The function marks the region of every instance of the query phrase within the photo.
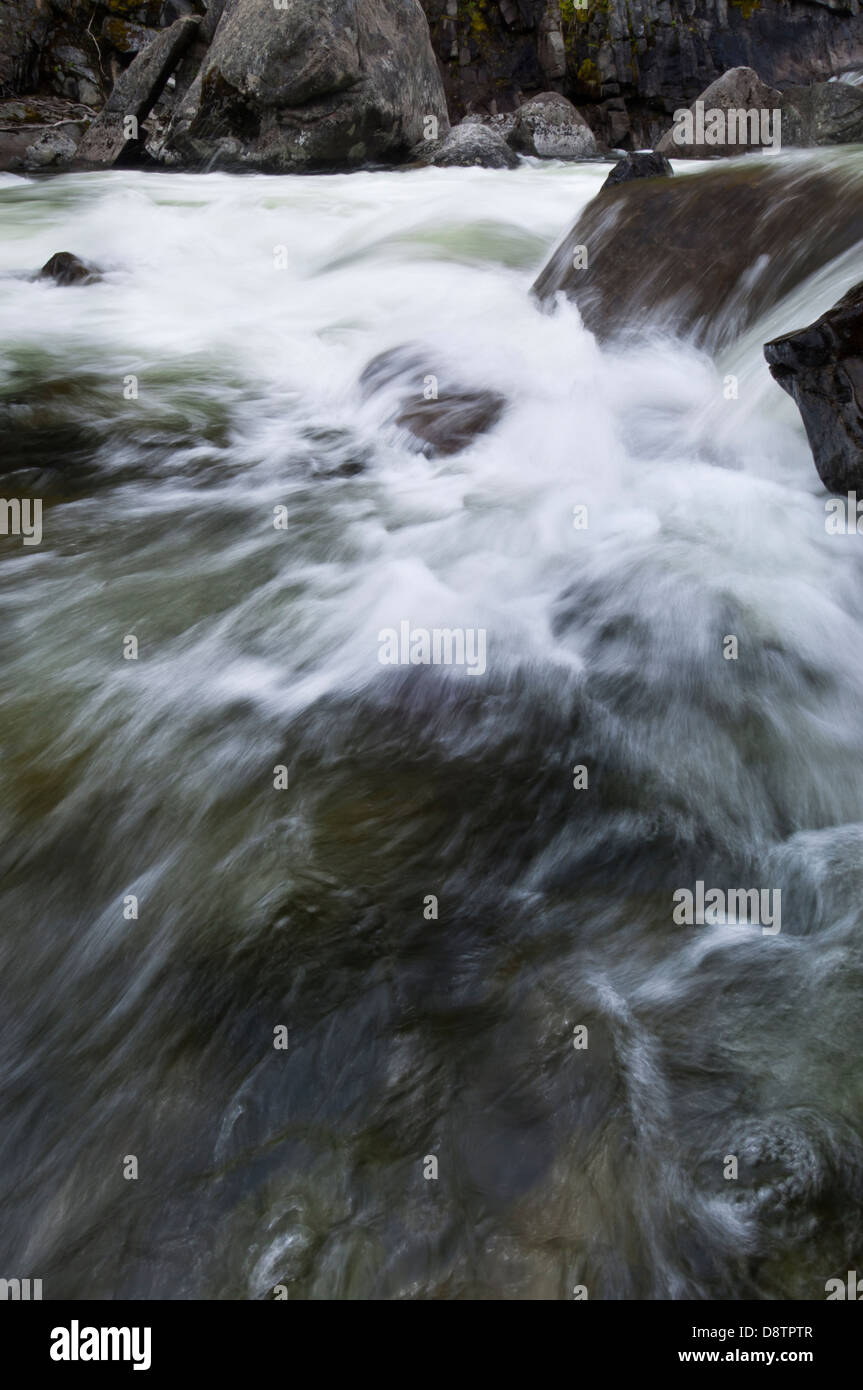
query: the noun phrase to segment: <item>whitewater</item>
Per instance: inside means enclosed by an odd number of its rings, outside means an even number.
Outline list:
[[[54,1298],[298,1298],[567,1298],[818,1298],[862,1248],[860,852],[863,848],[863,540],[827,533],[823,493],[796,409],[765,367],[762,343],[813,320],[861,278],[858,253],[833,261],[716,357],[662,328],[601,347],[566,301],[544,314],[528,293],[538,271],[607,175],[608,165],[526,162],[517,170],[376,171],[304,178],[115,171],[34,179],[0,175],[0,494],[44,499],[41,545],[0,536],[0,1248],[4,1273],[40,1279]],[[393,420],[387,391],[364,397],[358,379],[374,355],[405,345],[507,403],[499,422],[457,455],[430,458]],[[382,666],[379,635],[410,627],[487,633],[482,676],[455,665]],[[730,920],[677,925],[672,894],[696,885],[781,892],[781,933]],[[98,264],[102,282],[62,288],[29,277],[60,249]],[[840,154],[863,173],[863,151]]]

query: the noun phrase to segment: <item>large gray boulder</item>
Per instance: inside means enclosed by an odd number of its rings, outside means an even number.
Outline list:
[[[449,125],[442,83],[432,49],[427,22],[418,0],[281,0],[283,8],[274,9],[274,0],[227,0],[199,74],[179,106],[166,141],[167,151],[209,167],[248,167],[274,172],[350,167],[403,157],[430,133],[445,136]]]
[[[819,476],[829,492],[844,493],[853,490],[863,494],[863,282],[856,286],[810,326],[775,339],[764,346],[764,354],[773,378],[793,397],[800,411]]]
[[[445,167],[480,167],[498,169],[519,167],[519,158],[497,131],[482,124],[468,121],[455,127],[441,140],[426,143],[414,152],[416,160],[419,164]]]
[[[555,250],[532,289],[538,301],[550,309],[558,292],[575,301],[587,328],[603,339],[638,333],[648,326],[665,326],[711,348],[721,347],[810,275],[863,240],[863,184],[837,168],[806,160],[789,165],[766,158],[719,165],[685,177],[640,179],[603,190],[584,210],[570,233]]]
[[[753,68],[739,67],[728,71],[708,86],[692,106],[674,112],[674,123],[656,145],[657,153],[673,158],[700,158],[737,155],[752,149],[778,148],[782,137],[781,93],[763,82]]]
[[[520,106],[508,141],[520,153],[548,159],[579,160],[596,156],[597,150],[595,138],[589,126],[572,103],[558,93],[550,92],[540,94]]]
[[[784,145],[806,147],[843,144],[863,142],[863,89],[849,83],[836,81],[816,83],[808,87],[795,86],[782,93],[782,137]]]

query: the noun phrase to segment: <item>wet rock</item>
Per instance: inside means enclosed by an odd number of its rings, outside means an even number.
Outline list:
[[[443,137],[450,128],[442,84],[430,42],[427,22],[418,0],[329,0],[326,5],[296,0],[285,10],[274,10],[272,0],[238,0],[224,9],[200,72],[180,104],[167,141],[184,159],[221,167],[250,167],[274,172],[348,167],[404,157],[427,136],[430,117],[437,122],[437,135]]]
[[[200,22],[197,16],[187,16],[177,20],[140,53],[118,79],[103,110],[86,132],[78,148],[77,161],[85,167],[109,167],[138,145],[140,137],[136,127],[151,111],[175,67],[195,36]]]
[[[414,153],[419,164],[443,167],[461,166],[475,166],[493,169],[512,168],[519,167],[519,158],[499,133],[485,125],[475,122],[464,122],[451,130],[443,140],[426,143]]]
[[[764,354],[773,378],[792,396],[800,412],[819,476],[829,492],[863,491],[863,283],[859,283],[814,323],[765,344]]]
[[[514,149],[521,153],[542,158],[572,160],[586,159],[596,155],[596,142],[590,127],[571,102],[554,91],[538,95],[522,105],[517,114],[509,140]]]
[[[550,306],[559,291],[576,302],[588,329],[603,339],[640,332],[646,325],[667,327],[713,349],[734,339],[745,327],[807,277],[863,239],[863,185],[837,170],[806,161],[789,167],[767,157],[732,166],[724,164],[684,178],[641,179],[620,187],[607,188],[585,208],[569,235],[554,252],[532,288],[540,304]]]
[[[673,176],[673,170],[668,158],[655,152],[638,152],[629,154],[619,161],[607,177],[600,190],[637,179]]]
[[[772,148],[781,137],[781,93],[763,82],[751,67],[732,68],[705,89],[687,112],[675,112],[674,126],[660,140],[655,148],[658,153],[675,158],[703,158],[738,155],[768,145]]]
[[[391,410],[388,418],[397,427],[407,430],[429,456],[456,454],[496,425],[504,412],[506,401],[499,393],[483,388],[472,389],[451,381],[445,369],[440,369],[420,347],[401,347],[380,354],[367,365],[360,378],[360,389],[364,398],[386,393],[390,399]]]
[[[782,141],[785,146],[808,147],[863,142],[863,89],[846,82],[823,82],[807,87],[795,86],[782,93]]]
[[[40,270],[35,278],[40,279],[50,279],[60,286],[96,283],[103,278],[97,268],[83,261],[73,253],[61,252],[53,255]]]

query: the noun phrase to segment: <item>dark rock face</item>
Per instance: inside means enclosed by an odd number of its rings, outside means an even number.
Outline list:
[[[637,179],[673,176],[673,171],[670,161],[661,154],[654,152],[638,152],[628,154],[613,168],[599,191]]]
[[[552,24],[564,46],[559,21],[549,24],[547,0],[502,0],[501,4],[485,6],[482,11],[460,0],[422,0],[431,30],[434,49],[443,70],[447,96],[452,112],[458,115],[475,109],[490,114],[515,110],[523,94],[541,91],[563,75],[567,57],[553,54],[546,36]]]
[[[274,9],[273,0],[228,0],[199,73],[177,111],[166,145],[188,160],[223,167],[248,167],[275,172],[344,167],[402,157],[425,137],[431,117],[437,121],[439,136],[450,129],[443,88],[431,47],[427,23],[418,0],[331,0],[311,6],[306,0],[286,0],[284,9]]]
[[[62,252],[53,255],[40,270],[35,278],[40,279],[50,279],[62,287],[77,284],[88,284],[98,282],[102,278],[100,272],[94,267],[86,263],[72,253]]]
[[[186,16],[177,20],[136,56],[129,68],[119,77],[103,110],[88,129],[77,150],[77,163],[92,167],[101,167],[113,165],[131,147],[137,146],[140,137],[133,126],[129,127],[128,118],[140,122],[149,114],[182,55],[194,38],[200,20],[195,16]]]
[[[705,90],[685,115],[689,120],[675,124],[656,145],[657,153],[676,158],[699,158],[739,155],[764,146],[780,148],[782,136],[781,92],[764,84],[753,68],[739,67],[728,71]],[[745,121],[739,120],[738,112],[747,113]]]
[[[611,0],[602,4],[592,0],[582,9],[570,0],[501,0],[480,5],[463,0],[423,0],[453,114],[471,110],[494,112],[514,109],[524,98],[553,85],[587,114],[594,131],[611,145],[653,146],[667,128],[672,111],[688,103],[730,67],[753,67],[768,85],[780,88],[826,78],[842,70],[863,65],[863,31],[858,0],[760,0],[753,4],[729,4],[724,0]]]
[[[843,493],[853,490],[863,492],[863,286],[861,282],[811,325],[766,343],[763,351],[772,376],[794,399],[800,412],[818,473],[828,492]]]
[[[89,0],[86,5],[77,0],[2,0],[0,7],[0,99],[20,95],[38,95],[82,103],[98,109],[102,105],[115,77],[160,28],[171,23],[180,14],[203,8],[203,0],[143,0],[135,4],[120,0]]]
[[[863,90],[849,83],[841,82],[825,82],[806,87],[793,87],[782,93],[782,137],[784,145],[807,147],[863,142]]]
[[[419,164],[446,167],[459,166],[463,167],[474,166],[494,169],[515,168],[519,163],[518,157],[502,137],[494,130],[481,124],[468,122],[453,128],[443,140],[426,143],[414,152]]]
[[[648,322],[667,326],[713,349],[729,341],[804,278],[863,240],[863,185],[810,161],[789,170],[767,157],[735,166],[721,164],[703,173],[673,178],[645,179],[606,189],[587,206],[569,236],[556,249],[532,289],[541,304],[550,306],[559,291],[576,301],[587,327],[603,339],[637,332]]]
[[[391,405],[390,419],[396,427],[407,430],[429,456],[456,454],[497,424],[507,406],[504,397],[488,389],[471,389],[447,380],[446,370],[440,371],[420,347],[402,347],[379,354],[364,368],[359,385],[364,399],[383,392],[389,396]]]
[[[51,27],[52,15],[47,7],[43,8],[33,0],[5,0],[0,7],[0,97],[10,97],[22,93],[38,92],[40,85],[41,53]]]
[[[510,144],[521,153],[542,158],[573,160],[585,159],[597,155],[596,142],[590,127],[574,106],[565,97],[553,92],[540,94],[519,108],[510,137]]]

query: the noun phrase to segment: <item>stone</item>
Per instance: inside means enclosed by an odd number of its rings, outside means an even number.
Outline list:
[[[560,292],[576,302],[586,327],[603,339],[641,333],[647,325],[666,327],[712,349],[724,345],[806,278],[863,240],[863,186],[836,167],[786,165],[784,161],[747,160],[734,165],[723,163],[685,177],[639,179],[604,191],[587,206],[542,270],[532,290],[540,305],[551,308]]]
[[[674,113],[674,124],[656,144],[656,153],[675,158],[703,158],[740,155],[753,148],[776,147],[781,139],[781,93],[763,82],[753,68],[739,67],[727,71],[707,88],[687,111],[682,108]]]
[[[468,119],[452,129],[443,140],[427,143],[417,148],[414,154],[418,163],[443,167],[459,166],[464,167],[473,166],[494,169],[517,168],[520,160],[501,135],[491,128]]]
[[[418,0],[286,0],[286,9],[274,9],[272,0],[235,0],[224,9],[199,74],[180,103],[166,143],[188,161],[209,167],[252,168],[273,172],[359,167],[375,161],[403,160],[432,130],[441,140],[450,129],[446,103],[424,13]]]
[[[360,378],[360,391],[365,400],[384,392],[390,399],[389,421],[396,427],[407,431],[427,456],[452,455],[466,448],[480,435],[490,430],[498,423],[506,407],[506,399],[498,393],[484,388],[474,388],[453,381],[450,374],[419,347],[412,344],[383,352],[369,362]]]
[[[521,153],[547,159],[581,160],[595,156],[597,152],[595,137],[587,123],[574,106],[564,97],[552,92],[539,94],[519,108],[509,140],[512,147]]]
[[[0,170],[20,170],[62,166],[73,157],[78,142],[92,119],[92,112],[78,104],[54,98],[16,98],[0,103]]]
[[[53,255],[40,270],[35,278],[40,279],[50,279],[60,286],[67,286],[75,284],[89,284],[99,282],[102,277],[98,270],[72,253],[60,252]]]
[[[673,176],[673,169],[668,159],[655,152],[638,152],[628,154],[616,164],[601,187],[600,192],[604,189],[637,179]]]
[[[809,147],[863,142],[863,89],[850,83],[838,82],[813,83],[810,87],[795,86],[782,93],[782,141],[785,146]]]
[[[87,131],[77,150],[77,162],[86,167],[110,167],[124,155],[138,146],[140,138],[139,126],[153,108],[178,62],[197,33],[199,22],[198,16],[186,16],[177,20],[140,53],[118,79],[102,111]]]
[[[800,412],[819,476],[830,493],[863,492],[863,283],[858,284],[812,324],[766,343],[763,351],[772,376],[794,400]]]

